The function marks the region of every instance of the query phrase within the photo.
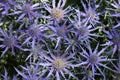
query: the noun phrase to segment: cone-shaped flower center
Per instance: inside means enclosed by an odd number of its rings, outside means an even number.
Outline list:
[[[33,37],[37,36],[41,33],[38,32],[40,32],[38,28],[37,27],[35,28],[31,28],[29,31],[29,35]]]
[[[5,46],[10,47],[14,45],[15,41],[13,37],[8,37],[4,39],[4,45],[7,45]]]
[[[64,17],[64,11],[61,9],[53,8],[51,11],[52,16],[56,18],[58,21],[62,18]]]
[[[61,27],[57,29],[57,33],[59,37],[60,35],[62,37],[66,35],[66,28],[65,27]]]
[[[90,19],[94,19],[95,17],[95,11],[92,10],[88,12],[88,17],[90,17]]]
[[[87,37],[89,34],[89,30],[85,27],[81,27],[79,30],[79,35],[82,37]]]
[[[120,43],[120,35],[114,35],[112,39],[112,41],[114,44],[119,45]]]
[[[94,54],[90,56],[89,61],[91,64],[96,64],[98,61],[98,56]]]
[[[26,13],[30,12],[31,10],[31,5],[29,4],[24,4],[22,8],[23,12]]]
[[[64,59],[60,58],[56,58],[53,62],[53,65],[56,69],[60,70],[58,69],[63,69],[66,65],[66,61]]]
[[[120,32],[114,29],[110,31],[110,37],[108,34],[109,39],[116,45],[120,45]]]

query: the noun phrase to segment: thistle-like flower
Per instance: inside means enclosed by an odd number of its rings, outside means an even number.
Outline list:
[[[32,25],[28,28],[24,34],[25,34],[26,38],[25,37],[26,40],[22,43],[24,44],[29,43],[33,44],[31,45],[33,50],[35,45],[35,44],[40,41],[43,41],[41,42],[45,43],[45,40],[43,38],[47,37],[44,33],[45,30],[46,32],[47,28],[46,29],[44,25],[44,28],[42,24],[38,25],[37,22],[37,20],[34,20],[36,21],[32,24],[34,25]]]
[[[19,21],[25,17],[26,15],[29,19],[30,20],[36,17],[39,17],[39,14],[35,11],[41,8],[40,6],[39,8],[40,4],[38,3],[36,3],[32,5],[31,4],[29,1],[23,2],[25,1],[21,0],[22,5],[19,5],[15,6],[17,10],[16,10],[12,13],[8,14],[11,15],[13,15],[20,14],[20,15],[17,20],[18,21]]]
[[[99,35],[95,34],[94,31],[98,29],[97,27],[95,28],[92,27],[92,25],[88,24],[88,21],[84,22],[83,21],[82,19],[81,21],[81,12],[77,11],[77,14],[78,12],[76,19],[75,17],[76,24],[74,24],[75,28],[75,30],[73,31],[76,35],[78,38],[78,40],[83,41],[89,41],[90,39],[95,40],[93,37],[99,37]],[[74,22],[72,19],[71,22]]]
[[[74,55],[77,53],[73,52],[75,53],[68,53],[67,51],[65,52],[58,50],[52,52],[50,49],[48,52],[48,56],[47,54],[44,54],[43,58],[44,56],[43,63],[42,60],[39,64],[39,65],[44,67],[45,69],[44,74],[43,72],[44,75],[43,76],[47,73],[46,77],[52,77],[52,75],[55,75],[56,80],[61,80],[62,79],[66,80],[71,78],[72,77],[76,79],[77,80],[78,80],[77,77],[74,76],[70,69],[74,68],[75,63],[74,62]],[[68,75],[68,78],[65,76]]]
[[[71,11],[70,6],[67,7],[67,8],[64,8],[65,5],[66,4],[66,0],[59,0],[56,7],[56,2],[57,2],[56,0],[52,0],[52,7],[49,4],[45,3],[45,9],[51,14],[50,16],[46,16],[51,19],[51,18],[54,19],[55,18],[59,22],[60,20],[62,20],[70,15],[72,15],[69,12]],[[69,13],[69,14],[68,14]]]
[[[49,29],[52,30],[53,34],[48,35],[50,36],[48,37],[53,38],[55,39],[57,43],[56,47],[59,45],[62,39],[66,40],[67,38],[67,33],[68,35],[70,31],[71,33],[71,28],[73,24],[71,24],[67,25],[67,21],[69,20],[66,20],[61,26],[58,22],[58,21],[55,20],[54,25],[52,27],[51,25],[47,27],[51,28]],[[57,36],[57,41],[56,39]]]
[[[75,66],[79,66],[86,65],[85,69],[87,70],[91,70],[92,72],[92,78],[94,79],[96,74],[94,74],[98,71],[97,70],[99,71],[102,76],[103,74],[103,76],[105,80],[105,76],[103,72],[100,67],[103,67],[109,70],[114,71],[112,69],[107,66],[105,66],[107,65],[103,63],[105,62],[109,62],[115,59],[108,59],[107,56],[104,56],[102,55],[105,51],[107,47],[104,48],[99,51],[98,52],[99,44],[98,44],[94,50],[93,52],[92,49],[90,45],[91,44],[87,44],[87,47],[89,52],[86,51],[88,50],[86,50],[81,47],[81,48],[83,52],[84,53],[80,53],[81,56],[87,60],[81,62],[81,63]]]
[[[15,50],[14,52],[15,47],[21,50],[25,50],[23,49],[22,48],[19,44],[19,36],[18,38],[17,33],[13,35],[12,26],[13,28],[12,23],[10,26],[9,33],[8,33],[4,30],[0,28],[0,42],[2,42],[2,44],[0,44],[1,49],[2,48],[4,48],[6,49],[2,52],[1,57],[10,49],[12,49],[12,55],[15,55]]]
[[[21,66],[22,70],[21,71],[15,68],[15,69],[17,72],[22,78],[22,80],[48,80],[48,78],[42,78],[41,76],[41,72],[40,74],[41,69],[38,65],[38,63],[35,64],[37,65],[30,64],[32,65],[26,66],[28,67]]]
[[[112,50],[113,52],[112,57],[118,49],[119,51],[120,49],[120,34],[119,30],[115,29],[111,29],[110,31],[103,31],[106,33],[109,40],[104,44],[102,45],[107,46],[114,46]]]
[[[10,9],[10,5],[16,5],[16,3],[12,0],[0,0],[0,7],[4,7],[4,12],[3,10],[2,14],[7,14],[9,9]]]
[[[67,47],[66,51],[67,50],[68,50],[76,51],[77,49],[78,47],[79,49],[80,44],[79,46],[80,40],[79,42],[77,36],[73,35],[75,34],[71,34],[71,35],[67,37],[65,42],[64,42]]]
[[[82,6],[83,4],[84,12],[81,12],[82,17],[84,17],[83,22],[84,22],[88,21],[90,24],[95,25],[97,23],[101,23],[99,20],[99,16],[102,14],[99,12],[97,12],[97,10],[100,5],[98,4],[97,6],[94,0],[93,2],[95,4],[92,4],[92,2],[89,0],[87,0],[88,6],[87,8],[87,5],[82,1],[84,0],[81,0]],[[101,1],[102,0],[100,0],[100,1]],[[93,6],[94,6],[94,7],[93,8]]]

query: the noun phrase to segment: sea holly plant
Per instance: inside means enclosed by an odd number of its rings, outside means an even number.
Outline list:
[[[18,21],[19,21],[25,17],[25,16],[29,18],[29,20],[31,20],[36,17],[39,17],[39,14],[35,11],[41,8],[39,3],[32,4],[30,3],[32,2],[27,0],[26,2],[22,0],[21,2],[20,0],[20,2],[16,7],[15,5],[16,8],[13,13],[8,14],[11,15],[18,15],[16,14],[20,15],[17,20]],[[22,5],[19,4],[21,3]]]
[[[79,79],[71,72],[71,68],[74,69],[74,64],[75,66],[74,61],[74,57],[76,53],[77,52],[75,52],[71,54],[71,52],[67,52],[65,49],[65,51],[61,51],[59,48],[56,50],[52,50],[48,49],[50,50],[46,53],[49,53],[43,56],[44,58],[43,63],[42,61],[38,64],[41,66],[45,67],[45,69],[44,73],[45,75],[48,70],[48,73],[46,77],[50,78],[51,77],[55,77],[56,79],[57,80],[61,80],[62,78],[65,79],[70,79],[72,77],[77,80]],[[68,76],[67,78],[65,74],[68,74]],[[51,56],[48,56],[49,55]]]
[[[12,53],[11,51],[12,55],[15,55],[15,48],[17,48],[21,50],[24,50],[20,44],[19,46],[19,37],[17,35],[17,30],[15,34],[13,34],[13,29],[12,31],[13,27],[13,25],[12,23],[9,27],[9,32],[8,33],[4,30],[0,28],[0,33],[1,35],[0,42],[2,42],[2,44],[0,44],[0,47],[5,49],[3,50],[1,56],[2,58],[4,54],[10,49],[11,49]]]
[[[109,31],[104,31],[107,35],[108,39],[109,38],[108,42],[107,42],[104,44],[103,43],[103,47],[104,45],[108,46],[113,46],[112,51],[112,57],[116,52],[116,51],[120,50],[120,39],[119,35],[120,37],[120,32],[116,29],[112,29]]]
[[[51,26],[52,25],[48,25],[48,27],[53,33],[48,36],[49,37],[54,38],[54,41],[55,39],[57,44],[56,47],[61,43],[62,39],[65,40],[67,39],[67,35],[71,32],[71,28],[73,25],[74,24],[67,25],[67,21],[69,20],[64,21],[61,26],[61,24],[58,24],[60,23],[56,20],[54,20],[54,24]]]
[[[101,12],[97,12],[97,10],[100,6],[100,4],[101,0],[99,2],[99,4],[96,4],[96,1],[86,0],[87,2],[87,4],[84,3],[83,0],[81,0],[82,6],[83,4],[84,11],[81,11],[81,15],[85,18],[83,18],[83,22],[84,22],[88,21],[90,24],[95,25],[97,23],[101,24],[99,23],[101,23],[99,20],[99,18],[101,14]]]
[[[65,19],[65,18],[69,17],[72,13],[70,13],[71,9],[71,6],[68,6],[66,9],[65,6],[67,0],[60,0],[57,2],[57,0],[52,0],[52,8],[50,4],[45,3],[45,8],[50,14],[51,15],[45,17],[48,18],[52,19],[50,18],[54,19],[55,18],[58,22]],[[55,4],[57,3],[57,5]]]
[[[29,28],[24,32],[26,33],[23,33],[25,36],[26,37],[24,42],[21,44],[25,45],[23,44],[29,44],[30,43],[32,47],[33,50],[34,48],[34,47],[37,43],[38,45],[38,42],[42,41],[44,44],[45,42],[44,38],[48,36],[45,34],[44,34],[47,29],[46,27],[45,29],[45,26],[41,24],[36,24],[39,22],[36,20],[34,20],[34,23],[27,27]]]
[[[92,51],[91,45],[87,43],[88,53],[83,47],[82,50],[83,52],[79,54],[87,60],[81,62],[80,64],[76,65],[77,66],[86,65],[85,69],[87,70],[91,69],[92,73],[92,77],[91,75],[92,79],[94,79],[96,74],[95,75],[96,70],[98,70],[104,78],[105,79],[106,78],[104,73],[101,69],[100,67],[103,67],[110,70],[111,71],[113,71],[110,67],[106,66],[107,65],[102,63],[106,62],[110,62],[115,59],[110,59],[103,55],[101,55],[105,52],[106,48],[106,47],[102,49],[99,51],[98,50],[99,44],[97,44],[96,48],[93,50]]]
[[[77,10],[76,11],[77,14],[74,20],[72,19],[69,20],[73,23],[76,23],[72,25],[76,26],[73,28],[76,29],[71,32],[75,33],[76,37],[77,35],[78,41],[84,42],[83,41],[87,42],[88,41],[95,40],[94,36],[95,37],[99,37],[97,36],[101,37],[95,33],[93,32],[100,28],[96,27],[95,29],[91,24],[90,25],[88,20],[87,19],[85,23],[83,18],[82,20],[82,15],[81,11]]]
[[[0,13],[2,10],[2,14],[8,14],[8,12],[11,7],[12,6],[17,4],[12,0],[0,0]]]
[[[21,77],[22,75],[22,79],[25,80],[35,80],[33,79],[38,80],[49,80],[47,78],[43,78],[41,77],[41,73],[39,71],[41,68],[37,65],[39,64],[33,65],[32,64],[28,65],[26,66],[28,67],[20,66],[22,69],[22,71],[19,71],[19,70],[15,68],[15,69],[18,73]]]
[[[120,0],[0,0],[0,79],[5,80],[113,80],[117,79],[119,80],[120,70],[119,66],[120,62],[120,18],[119,20],[120,14]]]

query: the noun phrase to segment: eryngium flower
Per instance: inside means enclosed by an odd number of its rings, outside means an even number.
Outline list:
[[[99,12],[97,12],[97,10],[100,5],[98,3],[98,5],[94,2],[96,1],[87,0],[88,5],[87,5],[82,1],[84,0],[81,0],[82,6],[83,4],[84,12],[81,11],[81,14],[83,18],[84,16],[83,22],[84,22],[88,21],[90,24],[95,25],[97,23],[101,23],[99,20],[99,15],[101,15],[101,13]],[[92,4],[93,3],[95,4]],[[88,6],[88,7],[87,8],[87,6]],[[94,6],[94,7],[93,8],[93,6]]]
[[[83,57],[81,58],[85,58],[86,60],[81,62],[80,64],[76,65],[77,66],[86,65],[85,69],[88,70],[92,70],[92,78],[96,78],[95,77],[96,74],[94,74],[98,71],[97,70],[101,73],[101,76],[102,74],[105,80],[105,76],[102,70],[101,71],[101,67],[103,67],[109,70],[114,71],[112,69],[107,66],[105,66],[107,65],[103,63],[105,62],[109,62],[113,60],[114,59],[108,59],[107,56],[104,56],[102,55],[105,51],[107,47],[103,48],[99,51],[98,52],[99,44],[98,44],[94,50],[93,52],[92,50],[92,46],[91,48],[90,44],[87,44],[87,47],[89,52],[86,51],[88,50],[86,50],[81,47],[81,48],[83,52],[79,54]]]
[[[3,7],[4,7],[4,12],[3,10],[2,14],[7,14],[9,9],[10,9],[10,5],[16,5],[14,1],[12,0],[0,0],[0,8]]]
[[[25,39],[27,39],[22,43],[24,44],[29,43],[33,44],[31,46],[33,50],[35,45],[35,44],[40,41],[44,42],[45,44],[45,40],[42,38],[48,37],[44,34],[44,30],[45,31],[48,29],[44,27],[46,26],[40,25],[38,25],[36,20],[26,31],[26,33],[24,33],[26,37]]]
[[[71,34],[71,35],[67,37],[65,42],[64,43],[67,47],[66,51],[67,50],[72,50],[73,52],[77,50],[77,48],[79,48],[80,41],[78,41],[77,36],[76,36],[73,34]]]
[[[62,39],[66,40],[67,38],[66,37],[69,33],[70,31],[71,33],[71,28],[73,24],[71,24],[67,25],[67,21],[69,20],[66,20],[61,26],[58,22],[58,21],[55,20],[54,25],[53,26],[49,25],[48,28],[49,26],[50,30],[52,30],[53,33],[48,36],[51,38],[55,38],[55,40],[57,36],[57,41],[56,39],[57,43],[56,47],[59,45]]]
[[[37,3],[34,4],[32,6],[31,3],[27,1],[26,2],[22,1],[21,0],[22,5],[19,5],[15,6],[17,10],[13,11],[15,12],[8,14],[11,15],[20,14],[20,15],[17,20],[18,21],[22,19],[26,16],[29,18],[30,21],[32,19],[39,16],[39,14],[35,11],[41,8],[38,6],[41,4]]]
[[[71,10],[69,5],[68,7],[64,9],[65,3],[66,5],[66,0],[59,0],[58,2],[58,4],[56,0],[52,0],[52,6],[51,8],[51,5],[50,5],[46,3],[45,4],[45,9],[52,15],[48,16],[47,17],[51,19],[51,18],[54,19],[54,18],[58,21],[62,20],[70,15],[69,11],[70,13]],[[57,3],[57,7],[56,4],[56,2]],[[68,13],[69,13],[69,14],[68,15]]]
[[[87,24],[90,23],[88,21],[84,22],[81,17],[82,17],[81,14],[81,12],[77,10],[76,9],[77,17],[76,15],[75,20],[70,19],[70,20],[72,23],[75,22],[77,23],[74,24],[75,28],[74,26],[75,30],[72,32],[75,33],[76,37],[77,35],[78,41],[90,41],[90,39],[95,40],[94,37],[99,37],[99,35],[95,34],[94,31],[95,31],[99,28],[98,27],[94,28],[96,27],[93,28],[91,24]]]
[[[19,36],[18,38],[17,33],[15,34],[13,34],[12,27],[13,27],[12,24],[10,26],[9,33],[8,33],[4,30],[0,28],[0,42],[2,42],[2,44],[0,44],[0,48],[4,48],[6,49],[2,52],[1,57],[10,49],[12,49],[12,55],[15,55],[15,50],[14,52],[15,47],[21,50],[23,50],[25,49],[22,49],[20,45],[19,44],[18,39],[19,41]],[[16,32],[17,32],[17,31],[16,30]]]
[[[45,70],[43,74],[45,74],[42,76],[46,75],[47,78],[52,77],[57,78],[54,80],[62,80],[60,79],[68,80],[66,79],[70,80],[71,77],[75,78],[75,80],[78,80],[73,74],[71,71],[71,69],[73,69],[75,64],[74,61],[74,57],[75,53],[70,53],[72,52],[68,53],[67,51],[65,52],[57,50],[58,51],[52,51],[54,52],[50,51],[49,50],[48,55],[45,55],[44,53],[43,57],[44,57],[43,61],[40,61],[39,65],[44,67],[45,69],[43,70]],[[65,76],[68,75],[68,78]],[[40,55],[41,57],[41,54]]]
[[[22,78],[22,80],[49,80],[46,78],[42,78],[41,75],[41,69],[38,65],[38,63],[35,64],[37,65],[34,65],[32,64],[26,67],[22,66],[19,66],[23,69],[21,71],[15,68],[15,69],[17,72]]]
[[[102,45],[107,46],[114,46],[112,50],[113,52],[112,57],[118,49],[119,51],[120,49],[120,34],[119,30],[115,29],[111,29],[110,31],[103,31],[107,34],[108,40],[109,38],[108,42],[107,42],[104,44]]]

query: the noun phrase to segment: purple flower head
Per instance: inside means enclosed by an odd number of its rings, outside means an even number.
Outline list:
[[[2,52],[1,57],[10,49],[12,49],[12,55],[15,55],[15,50],[14,52],[15,47],[21,50],[23,50],[19,44],[18,39],[19,41],[19,37],[17,35],[17,30],[15,35],[14,33],[13,35],[13,30],[12,29],[13,25],[11,24],[9,29],[9,33],[8,33],[4,30],[0,28],[0,35],[1,33],[0,41],[3,43],[1,44],[0,45],[1,48],[5,48],[6,49]]]
[[[22,78],[22,80],[49,80],[46,78],[42,78],[41,76],[41,72],[40,74],[41,69],[38,65],[38,63],[35,64],[37,65],[30,64],[30,65],[26,67],[22,66],[19,66],[23,69],[21,71],[15,68],[15,69],[17,72]]]
[[[92,2],[89,0],[87,0],[88,5],[84,5],[86,4],[82,1],[84,0],[81,0],[82,6],[83,4],[84,12],[81,12],[82,17],[84,17],[83,22],[84,22],[88,21],[90,24],[95,25],[97,23],[101,23],[99,20],[99,16],[102,14],[99,12],[97,12],[97,10],[100,5],[95,3],[95,1],[92,1]],[[94,6],[94,7],[91,6],[95,5]],[[102,0],[100,0],[100,1],[101,1]],[[95,4],[92,4],[93,3]]]
[[[87,44],[87,47],[89,52],[88,52],[84,49],[81,47],[81,48],[83,52],[84,53],[81,53],[79,54],[87,60],[83,61],[79,64],[76,66],[86,65],[85,69],[87,70],[91,70],[92,72],[92,78],[94,78],[96,74],[95,74],[97,71],[97,69],[104,78],[105,78],[105,76],[102,70],[101,71],[101,67],[103,67],[109,70],[114,71],[112,69],[107,66],[105,66],[107,65],[103,63],[105,62],[109,62],[115,59],[108,59],[107,56],[104,56],[102,55],[105,51],[107,47],[103,48],[99,51],[98,52],[99,47],[99,43],[93,51],[92,50],[92,49],[90,45],[91,44]]]
[[[56,20],[53,26],[48,26],[52,31],[53,33],[48,36],[52,38],[53,37],[56,39],[57,36],[57,43],[56,47],[57,47],[61,40],[62,39],[66,40],[67,38],[67,33],[68,35],[70,31],[71,33],[71,28],[73,24],[71,24],[67,25],[67,21],[69,20],[66,20],[61,26]]]
[[[100,36],[96,34],[93,32],[99,28],[94,28],[90,25],[86,25],[86,23],[83,24],[78,27],[74,27],[76,28],[75,33],[78,38],[78,40],[83,41],[90,41],[90,39],[93,40],[95,40],[94,37],[98,37]]]
[[[113,52],[112,57],[114,55],[116,51],[120,49],[120,34],[119,30],[115,29],[111,29],[110,31],[103,31],[107,34],[108,40],[109,38],[108,42],[107,42],[103,45],[110,46],[114,46],[112,50]]]
[[[65,45],[66,44],[67,45],[67,49],[65,50],[70,50],[74,51],[78,50],[76,49],[80,47],[79,46],[80,40],[79,42],[77,36],[73,35],[70,36],[69,35],[66,39]]]
[[[21,1],[21,4],[23,5],[18,5],[16,6],[16,10],[12,13],[8,14],[11,15],[20,14],[20,15],[17,20],[18,21],[19,21],[25,17],[25,16],[29,18],[29,20],[33,20],[32,19],[39,16],[39,14],[35,11],[41,8],[40,6],[39,8],[40,4],[38,3],[36,3],[32,5],[30,2],[26,1],[27,2]]]
[[[45,69],[43,77],[47,72],[46,78],[47,77],[52,77],[52,75],[54,75],[56,79],[57,80],[66,79],[64,80],[69,79],[72,77],[76,79],[77,80],[78,80],[77,77],[74,76],[70,69],[73,69],[75,64],[74,61],[74,57],[75,53],[70,53],[72,52],[69,53],[66,51],[67,52],[61,51],[59,49],[54,51],[49,50],[47,53],[50,55],[44,54],[43,58],[44,56],[44,58],[39,64],[39,65],[44,67]],[[67,74],[69,77],[68,79],[66,76]]]
[[[77,22],[74,24],[75,28],[74,26],[75,30],[72,32],[75,33],[78,38],[79,41],[89,41],[90,39],[95,40],[93,37],[98,37],[100,36],[94,33],[93,32],[99,28],[97,27],[98,28],[93,28],[92,25],[88,24],[88,21],[84,22],[82,18],[81,19],[82,15],[81,17],[81,12],[77,10],[76,9],[77,15],[74,20],[72,19],[69,20],[73,23],[73,22]]]
[[[25,44],[30,42],[32,45],[32,49],[34,49],[35,44],[40,41],[44,42],[46,41],[42,38],[44,37],[45,39],[46,35],[44,34],[44,30],[45,31],[48,29],[44,27],[46,26],[40,25],[42,24],[38,25],[36,20],[33,24],[34,25],[31,25],[28,29],[28,31],[27,29],[25,35],[26,33],[26,40],[22,43]]]
[[[60,20],[64,20],[64,18],[69,17],[69,15],[71,15],[69,12],[71,11],[70,6],[67,7],[67,8],[64,8],[65,4],[66,4],[66,0],[59,0],[56,6],[56,3],[57,1],[56,0],[52,0],[52,7],[49,4],[45,3],[45,8],[51,15],[50,16],[47,16],[48,18],[51,18],[54,19],[55,18],[59,22]],[[69,14],[68,14],[69,13]]]
[[[12,0],[0,0],[0,7],[4,7],[4,12],[3,10],[2,14],[7,14],[9,9],[10,9],[11,4],[12,5],[16,5],[16,3]]]

